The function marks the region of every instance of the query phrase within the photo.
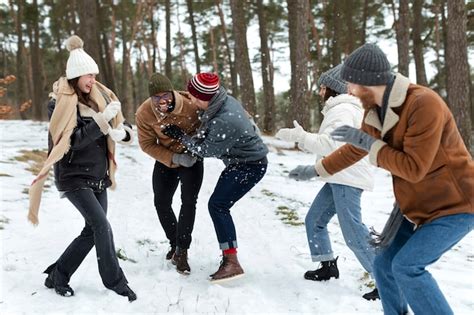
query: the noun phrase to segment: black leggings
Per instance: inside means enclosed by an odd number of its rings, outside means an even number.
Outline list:
[[[66,192],[65,195],[69,200],[79,211],[85,220],[85,226],[79,236],[74,239],[57,261],[46,270],[46,273],[53,273],[52,277],[55,285],[64,285],[69,283],[70,278],[85,258],[95,244],[100,276],[105,287],[120,292],[122,291],[127,282],[122,270],[119,265],[115,249],[112,230],[106,216],[107,210],[107,194],[106,190],[99,192],[94,192],[90,189],[80,189],[70,192]]]
[[[203,178],[203,161],[198,161],[191,167],[186,167],[170,168],[157,161],[154,168],[153,177],[154,204],[161,224],[172,247],[176,246],[182,249],[189,249],[192,238],[191,235],[193,230],[195,218],[197,197],[200,190]],[[181,207],[179,215],[179,219],[177,219],[172,208],[173,197],[179,182],[181,182]]]

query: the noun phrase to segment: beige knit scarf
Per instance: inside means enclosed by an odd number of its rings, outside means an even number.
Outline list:
[[[69,84],[65,77],[62,77],[53,84],[53,92],[49,95],[56,100],[56,105],[49,123],[49,132],[52,138],[53,146],[42,168],[32,183],[29,189],[29,205],[28,220],[35,225],[39,224],[38,215],[42,192],[44,188],[44,184],[48,177],[51,167],[63,157],[70,150],[70,138],[77,124],[77,111],[78,97],[74,90]],[[99,111],[102,113],[106,106],[111,100],[118,101],[118,99],[114,93],[99,82],[93,85],[90,94],[90,98],[98,104]],[[116,163],[114,159],[115,147],[114,141],[109,137],[107,137],[107,142],[109,165],[109,176],[112,182],[111,188],[114,189],[116,184],[114,176],[116,168]],[[124,119],[121,112],[111,121],[113,128],[116,128]]]

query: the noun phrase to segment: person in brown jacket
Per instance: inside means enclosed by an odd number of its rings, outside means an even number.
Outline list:
[[[399,224],[391,227],[394,231],[393,240],[384,247],[380,248],[374,263],[374,273],[385,314],[406,314],[409,305],[415,314],[452,314],[453,312],[433,277],[425,268],[436,261],[474,228],[474,162],[461,137],[452,114],[443,99],[432,90],[426,87],[410,83],[409,79],[399,74],[392,74],[389,62],[380,48],[372,44],[365,44],[354,51],[345,61],[341,70],[341,76],[348,84],[349,93],[359,98],[365,109],[363,125],[359,129],[343,125],[333,131],[333,139],[347,143],[331,154],[316,162],[315,167],[305,170],[315,176],[327,177],[355,163],[368,154],[371,163],[392,173],[394,193],[401,212]]]
[[[166,256],[166,260],[171,260],[179,273],[189,274],[191,270],[187,260],[188,252],[191,242],[195,218],[197,197],[200,190],[203,178],[203,162],[185,152],[185,147],[178,141],[169,137],[162,133],[162,129],[168,125],[178,125],[186,134],[194,134],[200,123],[198,119],[198,108],[191,103],[188,92],[175,91],[169,79],[162,74],[154,73],[149,80],[149,93],[150,97],[141,104],[136,113],[136,122],[138,133],[139,145],[143,151],[156,160],[152,178],[154,197],[154,204],[161,224],[169,241],[171,247]],[[178,219],[176,217],[172,208],[173,197],[179,183],[181,183],[181,207]]]

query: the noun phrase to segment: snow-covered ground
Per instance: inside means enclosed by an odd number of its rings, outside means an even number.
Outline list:
[[[109,218],[114,232],[115,244],[130,260],[119,260],[132,287],[138,295],[138,300],[132,303],[104,287],[99,276],[93,250],[72,278],[70,284],[75,291],[75,296],[68,298],[61,297],[43,285],[45,275],[41,272],[57,258],[82,228],[83,220],[78,211],[65,199],[60,199],[50,177],[49,187],[43,195],[40,213],[40,224],[35,229],[26,219],[28,204],[26,190],[34,177],[27,169],[28,163],[12,160],[22,150],[45,149],[47,145],[47,124],[28,121],[0,121],[0,233],[1,239],[0,314],[52,313],[56,314],[117,313],[149,314],[168,313],[200,313],[269,314],[273,313],[350,314],[382,314],[380,301],[368,302],[361,298],[362,294],[370,290],[362,268],[345,244],[336,219],[330,223],[330,231],[341,274],[339,279],[320,283],[303,280],[303,273],[318,266],[310,261],[304,225],[288,225],[282,219],[285,215],[277,212],[286,208],[296,212],[302,223],[308,207],[323,183],[317,181],[297,182],[287,178],[288,171],[297,165],[313,163],[315,158],[309,154],[285,149],[285,144],[270,137],[264,137],[270,148],[268,172],[262,181],[231,209],[237,227],[240,261],[246,273],[244,278],[221,284],[211,284],[206,278],[219,267],[220,253],[211,220],[207,210],[207,202],[223,165],[219,160],[205,159],[205,177],[198,201],[197,215],[189,257],[192,272],[190,276],[179,275],[165,258],[168,245],[154,209],[151,178],[154,161],[140,150],[136,141],[131,147],[118,146],[118,189],[109,193]],[[430,268],[456,314],[474,314],[473,232]],[[390,176],[382,170],[375,170],[376,182],[375,191],[363,193],[363,217],[366,224],[380,231],[390,211],[393,198]],[[179,209],[179,190],[175,196],[176,209]]]

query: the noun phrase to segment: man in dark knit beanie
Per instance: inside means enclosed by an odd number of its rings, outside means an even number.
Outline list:
[[[163,133],[162,128],[171,124],[179,125],[187,134],[194,134],[199,124],[198,115],[198,108],[191,103],[190,96],[187,92],[174,90],[172,83],[167,77],[159,73],[153,73],[148,83],[149,97],[139,107],[136,114],[139,144],[142,150],[155,160],[152,181],[154,196],[154,203],[159,220],[169,241],[170,249],[165,257],[175,265],[178,272],[184,274],[189,274],[191,269],[188,263],[188,251],[190,247],[195,219],[197,198],[200,190],[203,178],[203,163],[185,151],[185,147],[177,141]],[[177,218],[172,207],[173,197],[180,183],[181,190],[181,209]]]
[[[472,230],[474,226],[474,162],[462,139],[450,110],[441,97],[429,88],[410,83],[409,79],[399,74],[392,74],[386,55],[374,44],[365,44],[347,57],[341,70],[341,77],[348,82],[348,92],[361,99],[365,109],[364,120],[360,129],[343,125],[332,132],[333,139],[347,143],[335,152],[316,162],[315,169],[319,176],[326,177],[339,172],[368,155],[371,163],[390,172],[393,177],[394,194],[400,211],[400,220],[387,221],[388,234],[393,234],[375,256],[374,273],[385,314],[406,314],[409,306],[417,314],[454,314],[433,276],[424,268],[437,260]]]

